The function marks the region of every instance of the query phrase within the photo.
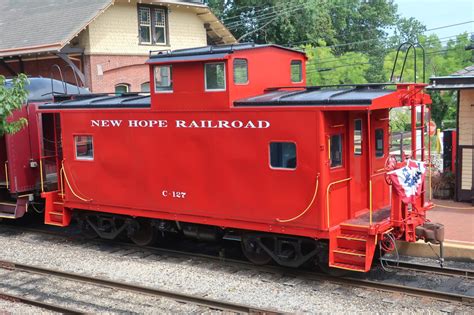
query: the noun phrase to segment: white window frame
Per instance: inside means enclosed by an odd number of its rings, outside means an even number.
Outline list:
[[[205,63],[204,66],[204,71],[205,87],[205,91],[208,92],[219,92],[226,91],[227,89],[227,85],[226,78],[227,80],[226,71],[226,63],[224,62],[213,62],[209,63]],[[207,85],[207,65],[212,65],[215,64],[222,64],[224,69],[223,73],[224,77],[224,88],[214,89],[209,89]]]
[[[143,4],[138,3],[138,37],[139,45],[144,45],[169,46],[169,33],[168,26],[169,28],[168,17],[168,10],[166,7]],[[142,41],[140,33],[142,27],[147,27],[149,31],[150,37],[150,41]],[[149,17],[149,23],[141,23],[140,16],[140,10],[144,10],[148,11]],[[155,28],[162,28],[164,32],[164,37],[162,42],[157,41],[155,34]],[[157,12],[163,13],[164,21],[157,21]]]
[[[168,40],[167,39],[167,13],[166,9],[162,8],[154,8],[150,11],[153,13],[152,24],[152,43],[156,45],[166,45]],[[155,37],[155,29],[157,28],[162,28],[164,33],[163,42],[158,42],[156,38]],[[164,21],[160,21],[160,23],[158,23],[156,16],[158,11],[162,11],[163,17],[164,17]],[[159,25],[161,23],[164,25]]]
[[[268,164],[270,168],[270,169],[274,170],[289,171],[295,171],[298,167],[298,147],[296,142],[289,140],[283,140],[281,141],[270,141],[268,147]],[[294,168],[288,167],[278,167],[272,166],[271,162],[272,158],[271,145],[273,143],[278,144],[289,143],[294,145],[295,151],[295,166]]]
[[[152,11],[150,7],[143,6],[139,6],[138,9],[138,15],[139,31],[138,29],[139,34],[138,35],[140,44],[146,44],[150,45],[153,43],[153,39],[152,24],[153,24],[152,19]],[[141,34],[141,27],[146,27],[148,28],[150,41],[142,41]],[[139,12],[143,10],[147,10],[148,11],[149,19],[149,23],[145,24],[141,22],[141,12]]]
[[[172,65],[156,65],[158,66],[154,66],[154,73],[153,71],[154,79],[154,92],[157,93],[173,93],[173,82]],[[169,68],[169,86],[163,86],[166,88],[170,88],[168,89],[157,89],[157,85],[156,82],[157,75],[156,73],[158,68],[163,68],[165,67]]]
[[[94,145],[94,139],[93,135],[88,134],[78,135],[80,134],[76,134],[72,137],[74,137],[74,145],[75,155],[75,159],[81,161],[93,161],[94,159],[95,154]],[[86,156],[87,157],[82,156],[78,156],[77,145],[78,136],[79,137],[89,137],[91,138],[92,152],[92,157]]]

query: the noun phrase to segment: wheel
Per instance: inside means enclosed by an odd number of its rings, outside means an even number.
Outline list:
[[[140,220],[139,222],[138,220],[139,226],[139,227],[137,231],[130,236],[130,238],[136,245],[143,246],[148,246],[153,245],[156,241],[158,236],[158,232],[152,224],[150,220]]]
[[[269,263],[272,261],[272,257],[259,245],[257,236],[247,235],[242,235],[241,245],[243,253],[248,260],[253,263],[257,265],[264,265]]]
[[[86,222],[87,221],[80,219],[82,220],[78,220],[78,224],[80,231],[81,235],[86,239],[89,240],[98,238],[99,236],[96,232],[92,227],[91,225]]]

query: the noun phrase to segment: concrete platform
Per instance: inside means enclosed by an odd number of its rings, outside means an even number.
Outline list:
[[[433,222],[444,224],[445,228],[445,233],[444,254],[445,258],[474,261],[474,208],[471,203],[461,203],[448,200],[433,200],[436,207],[428,212],[427,218]],[[401,255],[424,257],[436,257],[436,254],[439,254],[439,246],[435,245],[430,246],[422,241],[413,243],[398,242],[398,248]]]

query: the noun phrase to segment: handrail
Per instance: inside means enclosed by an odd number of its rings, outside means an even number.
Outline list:
[[[288,219],[281,219],[277,218],[276,221],[281,223],[285,223],[293,221],[299,218],[305,214],[311,207],[313,204],[316,198],[318,190],[319,184],[319,174],[317,174],[316,179],[316,183],[314,193],[311,201],[305,210],[304,210],[298,215],[292,218]]]
[[[6,183],[5,181],[6,185],[6,189],[9,189],[9,183],[8,168],[8,161],[5,161],[4,168],[5,166],[5,173]]]
[[[93,200],[91,199],[84,198],[78,195],[74,190],[71,185],[67,176],[66,171],[64,165],[64,159],[62,162],[62,171],[64,175],[64,179],[65,179],[67,185],[71,191],[74,196],[82,201],[86,202],[90,202]]]
[[[326,192],[326,206],[327,222],[328,230],[330,227],[330,215],[329,198],[330,188],[334,185],[344,182],[349,181],[353,178],[350,177],[348,178],[347,178],[333,182],[328,184]]]
[[[41,156],[39,159],[40,167],[40,180],[41,192],[44,192],[44,187],[43,170],[43,164]]]
[[[403,62],[402,67],[400,74],[399,82],[403,81],[402,80],[403,75],[408,55],[411,49],[412,47],[414,51],[414,81],[416,84],[417,68],[417,60],[416,62],[417,54],[417,47],[421,48],[422,53],[423,67],[423,82],[425,82],[426,76],[425,68],[426,68],[425,54],[425,50],[423,46],[418,42],[416,43],[408,42],[404,42],[399,45],[394,62],[390,78],[390,81],[393,82],[395,71],[396,66],[398,62],[399,53],[404,46],[408,46]]]

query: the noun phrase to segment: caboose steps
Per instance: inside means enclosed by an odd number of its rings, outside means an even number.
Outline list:
[[[330,242],[329,265],[330,267],[361,272],[365,272],[370,270],[375,250],[376,239],[375,235],[370,235],[370,228],[362,226],[354,226],[342,224],[330,230]]]
[[[19,197],[16,201],[17,202],[11,201],[4,201],[0,202],[0,218],[13,219],[15,219],[23,217],[27,211],[29,198],[28,200],[28,195],[27,195],[23,197]]]
[[[59,226],[64,227],[69,225],[71,220],[71,212],[68,208],[64,207],[64,203],[61,198],[61,197],[57,191],[49,192],[42,193],[42,197],[45,198],[45,224]]]

